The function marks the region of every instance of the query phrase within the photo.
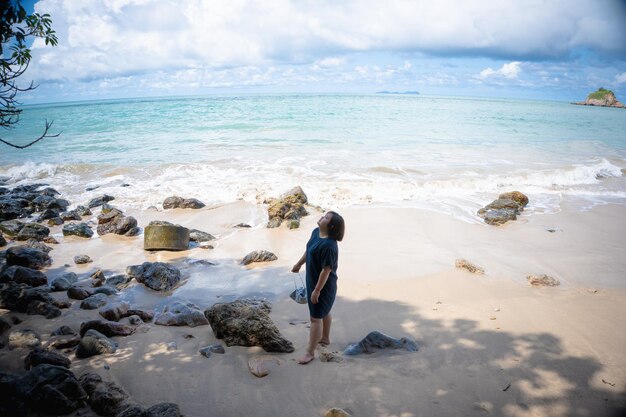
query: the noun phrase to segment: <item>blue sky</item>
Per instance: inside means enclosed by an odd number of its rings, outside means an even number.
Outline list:
[[[587,93],[600,87],[613,89],[621,100],[626,102],[626,0],[439,0],[435,1],[385,0],[267,0],[263,1],[237,0],[32,0],[23,3],[38,12],[51,14],[60,44],[52,49],[38,40],[32,46],[33,60],[25,78],[34,79],[40,88],[21,97],[24,103],[172,95],[304,92],[362,92],[418,90],[422,94],[546,99],[569,101],[583,99]]]

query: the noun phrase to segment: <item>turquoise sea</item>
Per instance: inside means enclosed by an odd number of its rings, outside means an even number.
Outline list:
[[[50,184],[76,205],[104,193],[116,196],[116,205],[143,208],[158,204],[169,195],[198,198],[208,204],[218,204],[242,199],[256,203],[278,195],[295,185],[301,185],[312,203],[329,209],[350,206],[398,206],[422,208],[447,213],[468,221],[477,221],[474,212],[504,191],[519,190],[531,196],[530,210],[537,212],[557,212],[566,205],[581,210],[605,203],[626,204],[626,109],[582,107],[562,102],[418,96],[385,94],[359,95],[337,94],[214,96],[113,100],[25,106],[20,124],[13,130],[0,132],[3,138],[18,142],[39,136],[46,119],[54,121],[53,132],[62,132],[59,138],[49,138],[24,151],[0,146],[0,183],[11,186],[38,181]]]

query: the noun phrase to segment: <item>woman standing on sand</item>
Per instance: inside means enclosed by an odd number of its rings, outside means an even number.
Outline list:
[[[337,213],[330,211],[320,218],[317,223],[319,227],[314,229],[306,246],[306,251],[297,263],[292,267],[292,272],[298,273],[302,265],[306,263],[306,278],[307,296],[311,322],[309,340],[306,352],[298,360],[298,364],[306,364],[314,360],[314,352],[317,344],[326,345],[330,343],[329,335],[332,319],[330,312],[334,302],[337,290],[338,242],[343,239],[345,227],[343,218]]]

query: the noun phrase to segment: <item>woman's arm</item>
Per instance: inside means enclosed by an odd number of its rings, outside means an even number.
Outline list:
[[[295,273],[299,272],[300,269],[302,265],[306,263],[306,250],[299,260],[292,268],[291,272]]]
[[[317,283],[314,290],[311,294],[311,301],[313,304],[317,304],[318,300],[321,290],[325,285],[328,279],[332,269],[330,266],[325,266],[321,272]]]

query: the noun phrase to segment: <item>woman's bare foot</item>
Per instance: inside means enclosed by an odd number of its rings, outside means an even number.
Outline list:
[[[329,339],[325,339],[323,338],[319,340],[318,344],[322,346],[328,346],[330,343]]]
[[[309,363],[314,359],[314,355],[310,354],[309,352],[305,352],[305,354],[301,357],[297,359],[298,364],[304,365]]]

